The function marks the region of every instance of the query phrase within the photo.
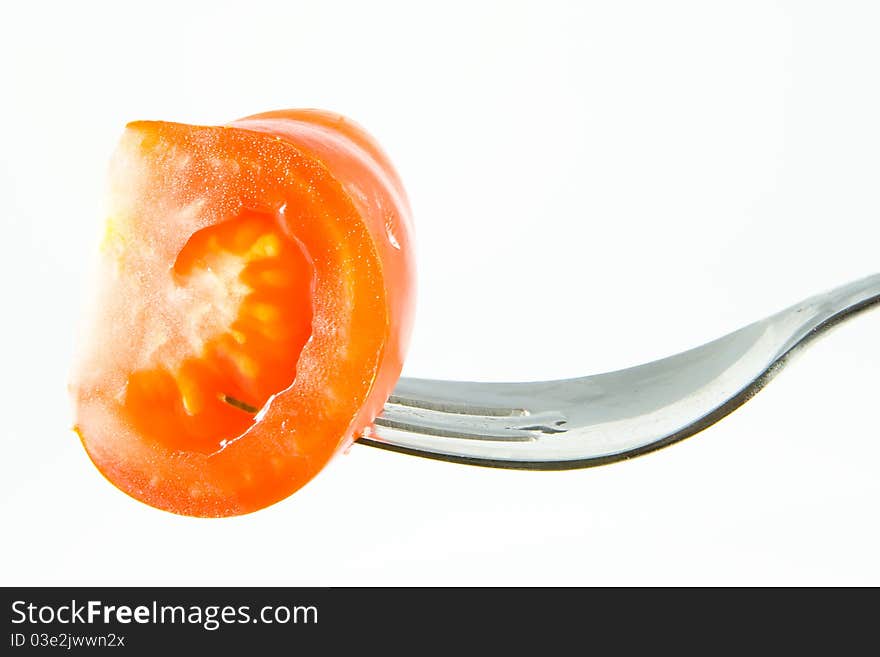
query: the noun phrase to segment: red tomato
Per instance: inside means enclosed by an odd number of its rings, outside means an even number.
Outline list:
[[[387,157],[361,128],[339,115],[313,110],[290,110],[252,116],[218,128],[159,122],[134,122],[126,128],[111,168],[111,213],[100,257],[100,288],[71,385],[76,415],[76,429],[92,461],[115,486],[145,503],[177,513],[198,516],[226,516],[252,512],[285,498],[309,481],[335,453],[347,447],[377,416],[399,377],[411,326],[414,301],[414,275],[410,211],[401,183]]]

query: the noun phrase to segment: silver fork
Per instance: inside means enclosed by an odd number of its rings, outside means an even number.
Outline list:
[[[695,434],[732,412],[756,394],[789,360],[816,336],[861,311],[880,303],[880,273],[833,289],[697,348],[661,360],[618,371],[565,380],[521,383],[481,383],[402,378],[373,428],[360,438],[359,443],[421,456],[485,466],[526,469],[571,469],[610,463],[652,451]]]

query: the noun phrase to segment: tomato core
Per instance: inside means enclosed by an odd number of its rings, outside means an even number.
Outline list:
[[[171,449],[211,454],[221,450],[253,424],[255,414],[276,394],[293,384],[300,353],[312,333],[314,268],[297,240],[283,231],[281,217],[245,210],[239,216],[195,232],[177,255],[165,289],[167,313],[151,319],[149,347],[142,366],[129,376],[123,399],[126,412],[142,433]]]

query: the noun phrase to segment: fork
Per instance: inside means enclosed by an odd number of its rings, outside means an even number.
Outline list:
[[[556,470],[580,468],[610,463],[653,451],[693,435],[729,414],[754,396],[812,339],[861,311],[880,303],[880,273],[820,294],[706,344],[660,360],[617,371],[566,380],[514,383],[485,383],[402,378],[372,427],[365,431],[358,442],[376,447],[449,461],[504,468]]]

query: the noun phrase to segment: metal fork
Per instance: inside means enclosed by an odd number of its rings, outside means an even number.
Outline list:
[[[880,303],[880,273],[833,289],[697,348],[636,367],[574,379],[523,383],[481,383],[402,378],[374,426],[358,440],[362,444],[438,459],[494,467],[547,470],[580,468],[614,462],[652,451],[695,434],[732,412],[761,390],[782,367],[813,338],[860,311]]]

